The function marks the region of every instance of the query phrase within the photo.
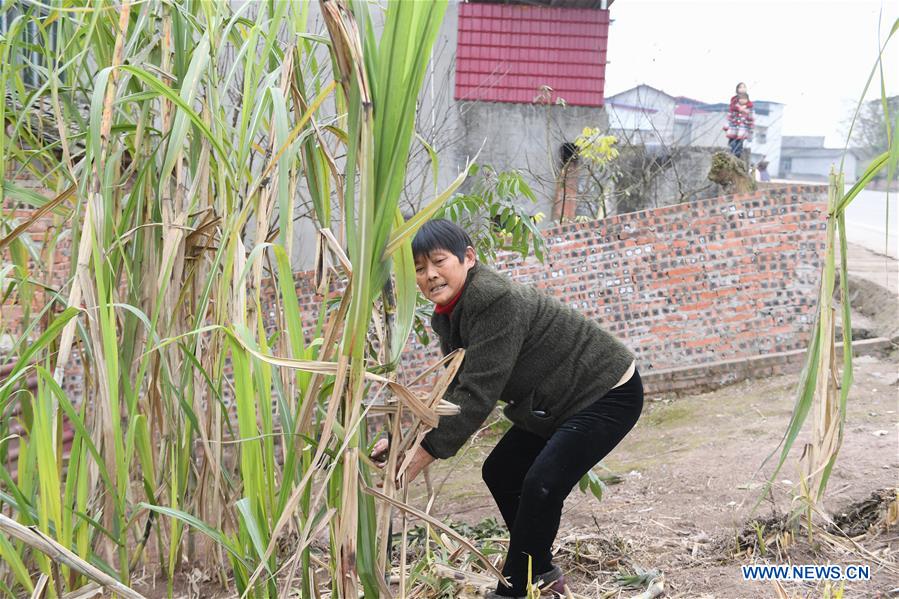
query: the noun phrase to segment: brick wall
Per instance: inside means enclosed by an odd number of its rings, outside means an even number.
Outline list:
[[[792,186],[747,194],[714,198],[611,217],[601,221],[565,225],[546,230],[547,263],[502,256],[495,267],[518,282],[534,285],[601,323],[635,351],[642,371],[668,369],[804,349],[814,316],[824,238],[826,186]],[[295,279],[305,326],[311,332],[322,297],[315,294],[312,273],[298,273]],[[440,356],[435,342],[428,348],[413,343],[404,360],[402,378],[408,379]],[[74,363],[67,373],[67,390],[78,388]],[[273,317],[274,303],[267,300],[265,310]],[[58,261],[67,261],[69,256],[57,256]],[[265,296],[274,297],[270,285]]]
[[[28,275],[31,279],[43,283],[32,287],[31,307],[33,316],[51,300],[53,290],[62,289],[66,286],[66,278],[70,272],[71,239],[69,235],[60,236],[58,228],[60,219],[51,213],[39,219],[30,226],[21,238],[33,253],[29,256],[28,267]],[[4,296],[0,305],[0,331],[17,338],[22,332],[23,304],[17,292]],[[0,232],[0,237],[34,216],[31,209],[21,209],[11,210],[3,207],[3,215],[9,228],[6,233]],[[10,247],[6,246],[0,253],[0,260],[4,266],[13,262]],[[55,246],[48,247],[47,242],[56,239]],[[10,272],[5,276],[10,279],[14,278],[14,273]]]
[[[642,371],[693,365],[789,351],[805,347],[814,316],[826,220],[826,186],[795,186],[747,194],[720,197],[616,216],[599,221],[561,226],[545,231],[548,245],[546,264],[505,255],[496,266],[515,281],[536,286],[601,323],[635,351]],[[433,348],[415,347],[405,366],[414,372],[438,355]]]

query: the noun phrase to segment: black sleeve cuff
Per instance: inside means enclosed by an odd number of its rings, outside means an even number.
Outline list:
[[[421,447],[429,454],[436,459],[439,459],[436,454],[437,453],[429,442],[426,436],[421,443]]]

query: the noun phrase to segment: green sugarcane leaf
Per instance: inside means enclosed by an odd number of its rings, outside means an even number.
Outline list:
[[[252,542],[253,548],[256,553],[257,559],[261,561],[264,565],[266,570],[271,574],[271,570],[268,563],[264,559],[266,545],[266,541],[264,541],[261,529],[253,513],[249,498],[242,498],[235,503],[236,507],[241,515],[248,534]]]
[[[286,251],[281,246],[272,246],[278,267],[278,281],[290,345],[292,358],[301,359],[305,358],[304,334],[301,313],[293,274]],[[309,379],[308,373],[300,372],[298,376],[298,383],[304,392]]]
[[[4,402],[6,396],[18,379],[22,377],[30,363],[32,357],[54,341],[68,322],[82,311],[71,306],[58,315],[34,343],[27,345],[16,364],[0,387],[0,405]]]
[[[107,487],[112,488],[112,481],[109,476],[105,461],[93,441],[85,426],[82,418],[64,391],[56,382],[51,373],[38,364],[36,371],[52,394],[56,397],[59,407],[70,421],[76,432],[82,438],[82,442],[95,461],[100,475]]]
[[[191,106],[197,95],[203,73],[209,60],[210,40],[208,31],[203,34],[192,54],[191,61],[181,85],[181,90],[179,96],[181,100],[180,106]],[[180,108],[176,113],[169,135],[167,150],[158,177],[158,181],[165,182],[171,173],[178,158],[183,153],[183,147],[190,125],[190,115]]]
[[[407,221],[395,227],[394,231],[384,251],[387,258],[395,253],[402,243],[410,243],[418,229],[441,209],[445,203],[462,184],[467,176],[468,170],[466,167],[446,189],[426,206]]]
[[[287,248],[291,247],[293,240],[293,198],[290,194],[290,167],[293,153],[289,150],[280,154],[277,159],[276,180],[275,185],[278,208],[279,228],[279,238],[281,245]],[[284,96],[279,88],[274,87],[269,90],[272,98],[275,147],[280,148],[288,145],[290,134],[288,122],[287,107]]]
[[[815,384],[818,374],[820,355],[821,331],[816,320],[812,339],[806,351],[806,357],[798,388],[798,398],[793,410],[787,430],[779,445],[765,459],[759,467],[759,472],[780,447],[780,457],[774,471],[759,496],[754,506],[756,508],[766,495],[774,479],[784,464],[795,441],[799,434],[809,412],[814,398]]]
[[[200,532],[217,543],[230,554],[232,558],[246,570],[250,568],[249,564],[245,561],[235,541],[223,533],[211,527],[194,516],[184,511],[167,507],[141,502],[136,507],[149,510],[168,517],[185,524]]]
[[[786,459],[805,421],[814,401],[819,371],[830,368],[830,363],[822,359],[822,344],[829,344],[833,340],[825,329],[824,318],[833,317],[828,313],[831,309],[835,275],[834,243],[835,221],[834,213],[839,211],[835,207],[839,205],[843,177],[838,178],[831,173],[829,190],[828,213],[824,262],[822,268],[822,278],[816,320],[813,332],[813,338],[806,355],[806,362],[801,375],[798,396],[787,431],[779,446],[781,450],[780,459],[759,496],[753,509],[757,508],[769,490]],[[767,457],[758,470],[776,453],[776,449]]]
[[[48,530],[51,523],[58,531],[62,524],[62,508],[60,492],[60,465],[57,461],[57,445],[53,430],[57,414],[51,411],[50,395],[43,388],[46,383],[38,376],[38,389],[35,398],[34,420],[31,430],[32,447],[36,449],[37,474],[40,491],[38,502],[42,528]]]
[[[439,178],[439,158],[434,148],[420,135],[416,131],[415,137],[424,148],[428,154],[431,167],[431,172],[435,196],[438,192],[439,186],[438,176]]]
[[[258,507],[262,499],[262,460],[256,414],[256,397],[253,391],[253,381],[249,358],[243,346],[232,341],[231,346],[236,407],[240,437],[240,466],[245,487],[244,491],[246,496],[252,498]],[[252,347],[256,345],[249,331],[242,325],[236,326],[244,341]]]
[[[147,418],[145,414],[138,414],[133,421],[133,425],[136,431],[134,436],[137,455],[141,468],[141,473],[148,501],[153,502],[156,500],[154,488],[156,477],[152,447],[152,440]]]
[[[878,173],[886,167],[890,156],[889,150],[874,158],[863,173],[843,197],[837,205],[834,213],[842,212],[869,183],[875,178]]]
[[[887,175],[887,181],[896,181],[897,166],[899,166],[899,111],[897,111],[895,122],[891,132],[888,130],[888,137],[890,141],[890,145],[888,150],[889,156],[886,167]],[[887,203],[886,225],[887,229],[887,240],[889,233],[889,203]],[[889,123],[889,117],[885,101],[885,121]]]
[[[0,557],[9,568],[20,585],[24,588],[26,592],[31,593],[35,590],[32,582],[27,568],[15,548],[7,539],[4,535],[0,535]]]
[[[843,369],[840,390],[838,447],[842,444],[847,413],[847,402],[850,389],[854,381],[852,347],[851,304],[848,286],[848,251],[845,227],[845,216],[842,212],[837,217],[837,225],[840,247],[840,299],[842,307],[842,319],[841,323],[843,347]],[[825,489],[837,457],[835,452],[822,472],[819,488],[819,496],[823,495]],[[842,185],[842,175],[839,179]]]
[[[22,187],[7,179],[3,179],[2,183],[3,193],[7,198],[24,204],[33,208],[40,208],[55,199],[53,198],[48,198],[41,194],[27,188]],[[63,208],[58,206],[53,209],[53,213],[62,215],[68,212]]]
[[[168,86],[163,83],[157,78],[144,70],[128,65],[124,65],[119,68],[135,76],[149,86],[160,95],[177,105],[180,111],[179,115],[183,113],[191,122],[208,140],[217,151],[220,157],[226,157],[228,154],[221,142],[213,133],[209,127],[195,111],[177,94]],[[221,166],[229,177],[234,175],[231,162],[223,159],[217,162],[217,166]]]
[[[393,253],[393,263],[395,275],[396,317],[393,322],[393,330],[391,334],[390,363],[394,364],[398,362],[409,338],[414,323],[417,300],[417,284],[415,266],[411,246],[411,241],[407,240],[400,249]],[[401,227],[403,223],[402,214],[398,206],[394,223],[395,228]]]

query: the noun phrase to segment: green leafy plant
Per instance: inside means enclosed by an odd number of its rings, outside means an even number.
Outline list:
[[[616,576],[616,581],[618,585],[627,588],[647,588],[660,578],[660,572],[653,570],[645,570],[635,565],[633,574],[630,574],[623,570]]]
[[[527,207],[536,203],[536,197],[520,173],[513,171],[497,172],[489,166],[473,165],[468,173],[472,177],[469,192],[451,198],[438,215],[456,222],[472,235],[479,260],[492,263],[500,252],[514,252],[525,258],[532,254],[539,260],[544,260],[545,242],[537,225],[544,217],[543,213],[528,214]]]
[[[607,214],[607,203],[611,198],[616,185],[622,174],[618,165],[619,151],[617,147],[618,139],[612,135],[606,135],[598,128],[585,127],[574,141],[575,151],[567,164],[563,166],[563,179],[572,173],[580,179],[578,201],[587,204],[591,212],[591,216],[578,216],[575,220],[583,222],[593,218],[605,218]]]
[[[601,464],[598,466],[605,472],[602,474],[598,474],[592,469],[587,472],[579,481],[578,485],[581,492],[585,494],[588,490],[593,494],[596,499],[601,500],[608,484],[617,484],[623,481],[620,476],[610,471]]]
[[[334,597],[380,596],[385,583],[386,510],[377,511],[372,492],[373,477],[365,458],[367,393],[407,392],[389,378],[412,329],[417,297],[409,242],[419,226],[442,207],[467,176],[465,171],[406,222],[398,211],[420,88],[447,2],[388,2],[379,36],[366,3],[325,0],[320,4],[328,35],[309,31],[309,2],[125,2],[119,3],[20,3],[0,41],[0,171],[0,250],[4,250],[4,301],[23,307],[12,342],[11,372],[0,384],[0,414],[18,413],[24,431],[10,436],[10,418],[0,419],[0,510],[72,551],[77,559],[127,584],[145,563],[160,564],[173,594],[175,573],[187,560],[207,567],[243,597],[272,597],[294,592],[311,599],[325,582]],[[33,592],[37,574],[46,576],[45,596],[61,596],[86,584],[85,571],[55,564],[37,548],[5,542],[0,552],[13,567],[0,575],[10,593]],[[323,300],[308,323],[297,300],[294,263],[299,199],[313,207]],[[328,536],[326,582],[314,578],[312,542],[320,533]],[[80,356],[84,385],[80,401],[63,381],[72,356]],[[70,250],[67,266],[41,257],[63,242]],[[50,220],[43,246],[27,230]],[[62,430],[74,431],[70,452],[64,451]],[[297,532],[288,547],[281,542],[289,529]],[[436,420],[433,406],[419,413]]]

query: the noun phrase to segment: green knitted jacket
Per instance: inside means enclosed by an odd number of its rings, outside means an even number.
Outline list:
[[[634,358],[633,354],[616,338],[576,311],[530,287],[514,283],[484,265],[476,264],[469,272],[461,297],[450,315],[434,314],[431,323],[440,340],[441,351],[446,354],[458,348],[465,348],[466,352],[462,367],[447,392],[446,399],[462,408],[459,415],[441,417],[439,426],[427,433],[423,447],[437,459],[453,456],[483,423],[498,401],[506,402],[504,413],[515,425],[547,439],[568,417],[604,396],[621,378]]]

